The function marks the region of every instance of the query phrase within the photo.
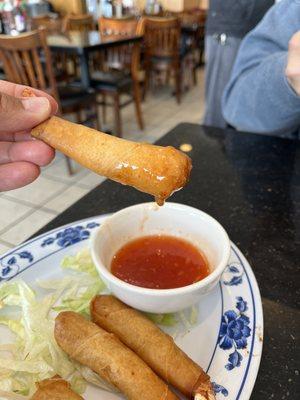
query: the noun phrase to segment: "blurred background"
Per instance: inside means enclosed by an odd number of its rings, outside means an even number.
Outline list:
[[[258,21],[274,1],[268,0],[257,1],[259,12],[250,4],[238,5],[246,10],[237,10],[236,1],[204,0],[64,0],[1,0],[0,5],[0,78],[41,89],[54,96],[58,103],[60,116],[74,122],[81,123],[123,138],[138,141],[154,142],[181,122],[202,123],[205,111],[205,99],[212,109],[206,111],[206,125],[222,126],[226,121],[211,120],[211,115],[216,117],[221,98],[220,91],[226,83],[241,39]],[[83,168],[58,152],[51,165],[44,168],[40,177],[30,185],[16,190],[0,193],[0,253],[20,243],[99,184],[103,178]],[[230,26],[243,26],[238,32],[235,48],[231,50]],[[205,55],[205,44],[212,43],[215,49],[209,47],[210,58]],[[226,62],[216,56],[221,50]],[[205,74],[208,78],[205,85]]]

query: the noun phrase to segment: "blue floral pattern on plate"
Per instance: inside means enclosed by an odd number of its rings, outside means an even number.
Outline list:
[[[212,382],[213,389],[215,394],[221,393],[224,397],[227,397],[228,395],[228,390],[223,386],[214,382]]]
[[[90,230],[100,225],[95,222],[91,222],[84,226],[80,225],[73,227],[69,227],[59,232],[54,236],[47,237],[42,243],[41,246],[44,247],[49,245],[56,244],[60,247],[64,248],[84,240],[88,239],[90,236]]]
[[[226,311],[222,317],[222,320],[220,329],[218,342],[221,349],[226,350],[234,349],[234,352],[230,353],[228,359],[228,363],[224,366],[229,371],[239,366],[240,368],[243,357],[238,350],[247,348],[247,339],[251,333],[251,328],[249,327],[250,321],[249,317],[244,314],[248,310],[247,302],[241,297],[239,296],[235,298],[237,299],[236,307],[238,311],[230,310]]]
[[[228,286],[237,286],[243,283],[243,270],[242,266],[238,263],[232,263],[227,266],[227,267],[224,273],[223,278],[225,277],[229,280],[223,279],[223,283]]]
[[[29,264],[33,262],[34,258],[31,252],[27,251],[22,251],[20,252],[16,252],[2,259],[0,265],[0,281],[10,278],[18,273],[20,266],[20,264],[29,263]]]

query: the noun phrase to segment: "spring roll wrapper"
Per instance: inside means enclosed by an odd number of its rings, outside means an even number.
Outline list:
[[[141,313],[136,310],[131,308],[112,296],[106,295],[100,295],[95,297],[91,303],[91,310],[92,320],[99,326],[106,330],[115,334],[118,338],[138,355],[163,379],[168,383],[172,385],[189,398],[194,398],[198,400],[210,400],[215,398],[209,376],[176,345],[172,337],[163,332],[151,321]]]
[[[180,189],[187,183],[191,168],[191,161],[188,156],[171,146],[165,147],[144,143],[137,143],[112,136],[81,125],[72,123],[57,117],[53,117],[33,129],[31,133],[34,137],[42,140],[84,166],[101,175],[123,184],[130,185],[141,191],[154,195],[156,199],[160,204],[175,191]]]
[[[69,383],[58,376],[55,377],[41,381],[42,382],[37,383],[37,391],[30,400],[83,400],[83,398],[71,390]]]
[[[152,371],[150,367],[120,341],[114,334],[106,332],[95,324],[86,320],[79,314],[72,312],[62,312],[57,316],[55,324],[55,338],[59,346],[72,358],[89,367],[105,380],[121,391],[130,400],[178,400],[178,398],[171,392],[166,384]]]

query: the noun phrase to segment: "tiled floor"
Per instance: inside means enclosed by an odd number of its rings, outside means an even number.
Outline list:
[[[0,254],[25,240],[40,228],[103,181],[103,178],[77,165],[77,173],[71,177],[68,175],[64,158],[61,154],[57,154],[56,158],[48,167],[44,168],[40,177],[33,183],[23,188],[8,192],[0,193]],[[153,142],[179,123],[184,122],[200,123],[204,109],[204,74],[202,69],[199,73],[198,85],[189,90],[183,97],[181,105],[177,104],[169,88],[157,88],[152,94],[150,93],[143,105],[143,110],[146,128],[142,131],[138,129],[133,106],[131,105],[123,109],[122,113],[124,137],[132,140]],[[113,115],[111,111],[107,123],[111,125]]]

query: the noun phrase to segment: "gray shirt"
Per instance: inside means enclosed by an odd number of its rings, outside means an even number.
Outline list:
[[[206,24],[206,35],[213,35],[225,33],[228,36],[239,38],[243,38],[247,33],[255,27],[265,14],[270,7],[274,4],[274,0],[210,0],[208,16]]]
[[[300,30],[300,0],[283,0],[274,6],[273,6],[256,28],[247,35],[241,45],[232,73],[230,81],[225,90],[222,103],[224,116],[228,123],[240,130],[262,133],[271,133],[285,137],[299,137],[300,121],[300,98],[290,86],[285,75],[288,51],[288,44],[293,34]]]

